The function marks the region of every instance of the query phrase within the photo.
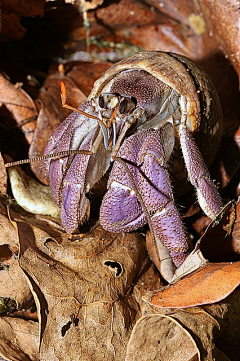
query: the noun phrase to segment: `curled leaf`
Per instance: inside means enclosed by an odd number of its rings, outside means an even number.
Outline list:
[[[31,321],[27,321],[20,318],[4,317],[0,317],[0,355],[8,360],[15,361],[32,361],[39,360],[39,340],[38,323]]]
[[[181,325],[178,321],[173,318],[166,315],[150,314],[138,320],[134,328],[127,349],[127,355],[125,361],[133,361],[137,360],[146,361],[164,360],[185,361],[200,361],[200,354],[197,345],[188,330]]]
[[[50,187],[41,184],[32,178],[27,175],[20,167],[13,167],[8,169],[9,177],[11,185],[13,195],[19,205],[25,210],[34,214],[40,214],[49,215],[53,217],[59,217],[60,212],[59,209],[52,199]]]
[[[212,264],[210,263],[202,267],[198,270],[186,276],[177,282],[168,286],[161,290],[155,292],[148,297],[144,297],[145,300],[151,304],[157,307],[182,308],[218,302],[219,301],[227,297],[240,283],[240,279],[239,275],[240,269],[240,262],[234,263],[220,263]]]

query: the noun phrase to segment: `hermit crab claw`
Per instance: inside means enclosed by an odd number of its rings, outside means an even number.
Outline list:
[[[114,232],[127,231],[131,231],[137,229],[147,223],[149,224],[153,237],[157,239],[156,247],[160,241],[170,250],[170,256],[177,267],[181,264],[187,256],[190,250],[187,234],[182,226],[181,220],[175,204],[170,180],[166,166],[169,157],[173,151],[174,143],[173,129],[172,124],[168,123],[159,130],[147,129],[131,136],[125,140],[118,153],[118,157],[114,158],[115,162],[108,183],[108,190],[103,199],[100,211],[100,222],[104,228]]]
[[[98,115],[94,110],[90,102],[86,102],[79,108],[84,112],[91,114],[92,117],[74,112],[62,123],[52,135],[44,152],[44,155],[73,150],[75,151],[66,156],[48,160],[44,160],[43,167],[48,171],[53,199],[60,208],[62,223],[66,231],[72,233],[89,217],[90,205],[89,201],[86,195],[92,187],[103,175],[107,170],[110,164],[111,152],[104,147],[103,142],[103,134],[96,120]],[[75,154],[77,150],[80,154]]]
[[[86,195],[107,171],[110,165],[111,159],[117,153],[128,130],[135,123],[145,120],[144,110],[136,107],[136,103],[131,98],[125,97],[110,93],[102,93],[96,101],[96,99],[92,99],[84,103],[63,122],[52,135],[44,152],[44,156],[63,153],[68,151],[70,153],[56,159],[48,159],[44,160],[44,169],[48,170],[53,199],[61,209],[61,215],[62,223],[66,231],[72,233],[89,217],[90,209],[90,204]]]

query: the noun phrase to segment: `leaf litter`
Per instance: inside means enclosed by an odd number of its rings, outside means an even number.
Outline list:
[[[0,206],[0,218],[2,233],[0,237],[0,295],[2,304],[7,310],[6,315],[0,318],[0,355],[11,360],[100,360],[132,360],[136,359],[157,360],[161,358],[165,360],[238,360],[239,350],[236,336],[239,332],[239,258],[239,202],[232,202],[217,222],[211,224],[197,244],[194,255],[201,261],[201,268],[186,276],[186,268],[177,276],[181,279],[166,287],[153,264],[148,260],[142,237],[137,233],[116,235],[103,231],[99,225],[87,234],[69,235],[62,231],[58,220],[25,212],[12,201],[3,197]],[[153,0],[142,5],[139,13],[139,2],[122,0],[118,3],[98,7],[86,16],[91,22],[90,35],[99,34],[110,46],[113,34],[119,39],[147,49],[177,51],[198,60],[212,58],[205,64],[219,90],[225,113],[225,130],[223,143],[213,168],[213,173],[222,188],[231,184],[239,169],[239,115],[238,100],[237,89],[231,67],[221,60],[216,38],[238,72],[239,66],[236,48],[237,38],[234,34],[234,4],[224,3],[223,8],[216,7],[209,18],[207,0],[199,1],[203,13],[191,2],[177,7],[170,1],[157,4]],[[3,72],[0,79],[5,91],[1,93],[1,114],[11,115],[14,125],[20,128],[31,148],[29,152],[31,156],[41,155],[48,138],[52,131],[67,114],[61,107],[59,85],[60,80],[64,80],[69,98],[67,102],[77,106],[91,90],[93,82],[108,67],[108,63],[70,64],[66,61],[66,70],[60,67],[46,78],[34,102],[24,90],[20,82],[13,85]],[[0,165],[1,193],[7,193],[7,175],[2,161]],[[72,31],[76,41],[87,35],[82,23]],[[190,20],[194,15],[205,27],[203,34],[198,34]],[[107,58],[121,56],[120,52],[101,45],[101,57],[106,50]],[[32,168],[39,180],[46,184],[47,180],[39,164],[35,164]],[[209,221],[202,216],[192,224],[201,233]],[[232,13],[228,28],[228,36],[222,36],[225,22],[223,15]],[[40,185],[36,183],[36,202],[41,203],[42,193]],[[26,186],[20,190],[25,202],[31,202],[31,196],[26,195]],[[142,17],[147,15],[154,21],[154,25],[142,23]],[[61,26],[67,26],[65,7],[61,19]],[[21,173],[17,184],[27,183],[25,174]],[[69,49],[75,52],[77,41],[68,42]],[[24,28],[18,28],[15,37],[24,36]],[[99,49],[96,42],[90,46],[93,54]],[[11,40],[14,32],[6,32],[2,33]],[[40,8],[33,10],[34,15],[42,12],[42,1]],[[132,10],[131,17],[126,20],[127,9]],[[17,23],[23,14],[16,11]],[[94,2],[93,9],[101,3]],[[38,320],[34,315],[37,307]],[[111,18],[111,33],[108,25]],[[226,68],[226,75],[221,71]]]

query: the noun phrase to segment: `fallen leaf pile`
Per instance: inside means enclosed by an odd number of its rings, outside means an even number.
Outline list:
[[[0,254],[0,359],[16,361],[102,361],[152,361],[156,360],[173,361],[239,361],[240,307],[239,287],[240,277],[240,129],[239,77],[240,73],[239,30],[240,7],[236,1],[195,0],[189,1],[177,0],[63,1],[3,0],[1,5],[0,60]],[[221,192],[226,205],[213,222],[200,212],[193,191],[176,201],[185,224],[193,239],[194,248],[186,263],[177,270],[174,280],[169,285],[162,279],[153,262],[158,258],[151,247],[151,236],[146,228],[130,233],[115,234],[103,230],[98,221],[100,203],[106,184],[102,181],[90,196],[92,205],[90,220],[80,230],[78,234],[67,234],[62,228],[58,209],[51,199],[48,176],[40,161],[6,170],[4,163],[27,158],[40,157],[52,133],[71,111],[62,108],[60,82],[65,84],[68,104],[75,107],[85,100],[97,79],[116,61],[143,49],[177,52],[195,60],[209,73],[219,93],[224,115],[224,132],[220,148],[210,171]]]

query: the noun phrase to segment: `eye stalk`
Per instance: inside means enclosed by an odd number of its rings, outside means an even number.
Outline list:
[[[119,113],[127,115],[133,112],[136,107],[136,103],[131,99],[126,97],[122,97],[124,98],[121,98],[119,106]]]
[[[98,102],[100,107],[100,108],[113,111],[117,106],[120,114],[128,115],[132,113],[135,110],[136,106],[136,100],[132,99],[128,97],[122,97],[119,95],[111,93],[104,93],[99,96]]]
[[[100,108],[105,109],[110,109],[112,110],[116,108],[119,104],[119,98],[116,94],[108,93],[104,93],[100,95],[98,100]]]

